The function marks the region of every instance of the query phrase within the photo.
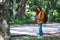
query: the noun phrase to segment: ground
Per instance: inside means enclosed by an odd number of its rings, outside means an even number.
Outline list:
[[[37,24],[25,24],[21,25],[17,24],[19,25],[15,24],[17,25],[11,25],[10,28],[11,36],[37,36],[38,34],[38,28]],[[53,23],[51,24],[43,24],[43,30],[44,36],[53,36],[51,35],[56,36],[54,35],[59,36],[60,36],[60,23]]]
[[[27,38],[17,37],[11,37],[11,40],[60,40],[60,36],[46,36],[42,38],[32,37]]]

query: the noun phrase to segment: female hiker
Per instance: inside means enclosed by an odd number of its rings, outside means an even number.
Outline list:
[[[43,36],[42,25],[44,21],[45,15],[45,13],[40,6],[37,6],[36,12],[36,16],[33,17],[36,18],[37,18],[38,28],[39,34],[38,32],[39,36],[37,37],[42,37]]]

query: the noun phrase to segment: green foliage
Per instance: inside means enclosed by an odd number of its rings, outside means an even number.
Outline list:
[[[30,11],[26,12],[26,14],[24,18],[21,19],[21,18],[18,17],[18,16],[15,17],[15,20],[12,15],[13,15],[13,0],[10,0],[10,2],[9,2],[10,23],[12,23],[12,24],[25,24],[25,23],[31,23],[32,22],[32,19],[30,18],[36,14],[33,14],[34,11],[36,11],[36,7],[37,5],[40,5],[40,0],[28,0],[26,5],[26,9],[28,9]],[[54,8],[54,10],[56,10],[56,12],[54,12],[54,16],[53,17],[54,22],[60,22],[60,1],[59,0],[57,1],[56,7],[54,7],[55,5],[54,5],[55,3],[54,3],[54,0],[42,0],[42,6],[45,11],[50,16],[51,13],[51,9]],[[18,7],[19,6],[19,3],[21,0],[17,0],[17,3],[16,3],[16,10],[18,10],[19,7]],[[49,1],[52,3],[50,4]],[[28,12],[30,12],[28,13]],[[33,12],[32,11],[33,11]]]
[[[35,11],[36,11],[36,6],[40,4],[40,1],[38,0],[28,0],[27,5],[28,5],[30,10]]]
[[[32,11],[36,11],[36,5],[34,5],[30,8]]]
[[[10,24],[27,24],[28,22],[28,24],[33,22],[33,20],[31,18],[33,15],[29,13],[26,13],[25,17],[21,19],[19,16],[16,16],[14,19],[12,15],[10,17]]]
[[[10,12],[13,16],[13,0],[10,0],[9,3],[9,9],[8,7],[9,10],[9,14]],[[19,2],[22,0],[17,0],[16,3],[16,11],[19,7],[17,6],[19,6]]]
[[[54,14],[53,18],[55,22],[60,22],[60,2],[57,2],[56,9],[55,13],[54,11],[55,15]]]
[[[32,37],[27,38],[19,37],[11,37],[11,40],[60,40],[60,36],[46,36],[42,38]]]
[[[56,9],[54,12],[54,14],[53,18],[54,22],[60,22],[60,15],[57,11]]]

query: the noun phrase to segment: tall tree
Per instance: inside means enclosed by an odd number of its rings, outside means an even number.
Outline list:
[[[53,21],[54,11],[56,7],[57,1],[59,0],[49,0],[49,4],[51,12],[50,10],[50,19],[49,17],[50,20],[48,21]]]
[[[10,30],[8,29],[10,29],[8,16],[8,12],[7,7],[8,9],[9,0],[4,1],[6,2],[1,2],[0,5],[0,15],[1,13],[0,18],[0,32],[1,32],[4,39],[5,40],[9,40],[10,36]]]
[[[27,0],[21,0],[20,3],[19,10],[18,8],[19,17],[22,18],[24,17],[25,13],[25,8]]]
[[[54,20],[53,21],[54,11],[55,10],[56,6],[58,0],[45,0],[46,2],[45,8],[46,6],[45,10],[48,15],[48,20],[49,22],[53,22]]]
[[[16,11],[16,0],[13,0],[13,16],[15,19]]]

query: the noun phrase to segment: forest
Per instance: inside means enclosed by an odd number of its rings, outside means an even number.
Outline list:
[[[36,23],[36,19],[34,22],[32,18],[32,17],[36,15],[36,9],[37,5],[41,6],[43,10],[44,10],[48,17],[48,21],[46,22],[49,22],[60,23],[60,13],[59,15],[60,11],[60,0],[0,0],[0,35],[1,35],[7,40],[10,38],[10,24],[35,24]]]
[[[35,15],[36,13],[36,7],[37,5],[42,6],[43,10],[45,11],[48,16],[48,22],[60,22],[60,13],[59,15],[60,11],[60,0],[11,0],[9,3],[9,8],[8,6],[9,14],[9,20],[10,18],[9,23],[14,24],[22,24],[33,23],[33,21],[31,17]]]

